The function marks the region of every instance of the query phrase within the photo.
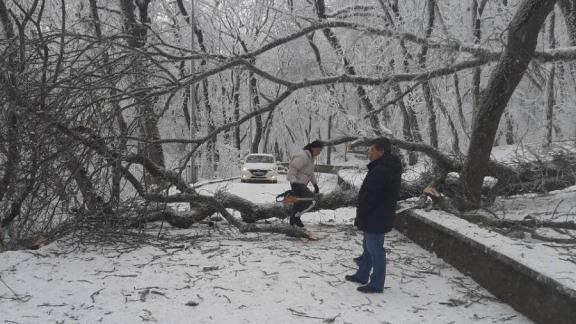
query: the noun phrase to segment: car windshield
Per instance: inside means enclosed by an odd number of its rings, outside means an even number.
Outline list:
[[[246,157],[246,163],[274,163],[274,159],[272,156],[258,155],[251,155]]]

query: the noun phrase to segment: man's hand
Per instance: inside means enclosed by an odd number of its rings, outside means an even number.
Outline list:
[[[312,185],[314,186],[314,194],[318,194],[319,192],[319,188],[317,184]]]

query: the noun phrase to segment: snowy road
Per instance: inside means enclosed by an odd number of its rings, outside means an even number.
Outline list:
[[[385,237],[389,262],[385,294],[367,295],[355,291],[356,285],[343,280],[344,275],[354,272],[353,258],[360,252],[361,235],[351,226],[354,208],[345,208],[334,211],[322,211],[303,216],[304,223],[322,238],[318,241],[297,240],[274,234],[241,234],[224,224],[211,229],[204,225],[185,230],[169,229],[162,233],[168,240],[153,246],[121,249],[113,246],[88,248],[63,254],[70,246],[55,243],[36,252],[20,251],[0,254],[0,323],[329,323],[531,323],[527,319],[507,305],[500,302],[469,278],[394,231]],[[207,185],[203,190],[210,191],[223,188],[257,202],[271,202],[277,193],[287,189],[289,184],[242,184],[237,182]],[[325,176],[321,181],[321,190],[327,192],[335,187],[335,178]]]
[[[233,194],[252,201],[260,203],[274,203],[276,195],[290,189],[290,186],[286,179],[285,175],[279,175],[278,179],[278,183],[242,183],[238,180],[209,184],[202,186],[197,189],[198,193],[203,194],[212,194],[218,190],[222,190],[227,191]],[[319,185],[320,191],[324,193],[334,191],[337,187],[337,176],[332,174],[318,174],[317,178]]]

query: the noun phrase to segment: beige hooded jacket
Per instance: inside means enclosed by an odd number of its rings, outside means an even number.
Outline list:
[[[289,164],[287,175],[287,180],[291,183],[300,183],[306,185],[310,182],[314,185],[318,183],[317,182],[314,173],[314,158],[309,150],[302,150],[292,156],[291,162]]]

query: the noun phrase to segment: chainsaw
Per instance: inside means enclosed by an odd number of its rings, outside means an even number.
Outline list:
[[[292,190],[288,190],[276,196],[276,202],[281,202],[288,205],[292,205],[298,202],[313,202],[315,201],[314,197],[299,197],[294,194]]]

